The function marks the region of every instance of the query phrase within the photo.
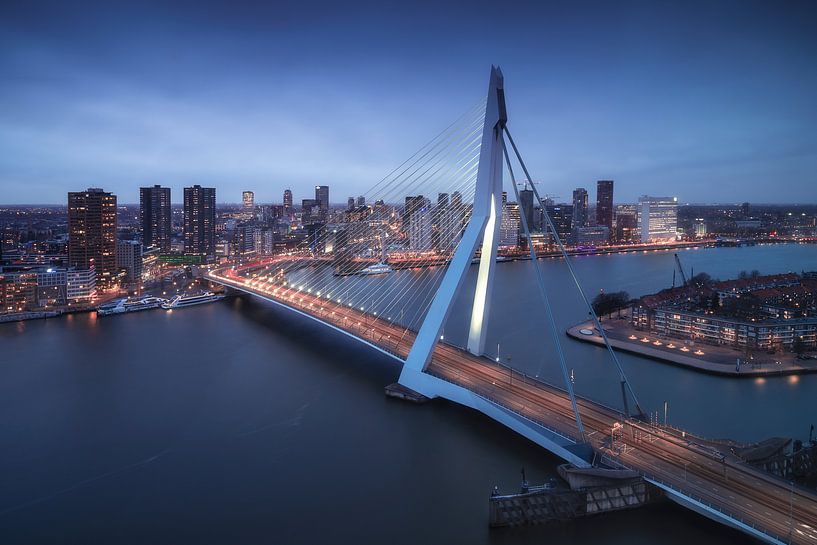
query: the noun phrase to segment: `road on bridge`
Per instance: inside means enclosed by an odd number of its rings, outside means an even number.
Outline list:
[[[748,466],[729,452],[723,454],[690,434],[624,417],[620,412],[580,397],[579,406],[586,432],[585,440],[605,462],[633,469],[645,476],[786,543],[817,544],[817,495]],[[575,441],[580,441],[569,398],[564,391],[447,343],[439,342],[426,372],[434,376],[467,389],[527,419]],[[282,303],[350,333],[402,359],[406,358],[414,341],[415,333],[389,321],[326,298],[277,283],[266,263],[254,263],[237,268],[218,269],[208,274],[212,280]]]

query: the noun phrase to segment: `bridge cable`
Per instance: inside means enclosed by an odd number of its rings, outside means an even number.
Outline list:
[[[628,380],[621,364],[611,345],[604,329],[601,325],[600,321],[585,293],[572,266],[571,261],[563,244],[548,213],[545,205],[535,185],[531,183],[530,185],[539,204],[546,220],[578,291],[587,307],[595,325],[603,339],[606,347],[619,372],[625,416],[631,417],[626,393],[629,392],[636,406],[638,417],[643,417],[645,414],[639,403],[636,395]],[[506,125],[504,130],[513,149],[516,157],[528,181],[533,181]]]
[[[536,272],[537,281],[547,314],[563,377],[570,399],[579,434],[582,442],[587,441],[573,386],[567,368],[566,359],[560,342],[560,332],[557,326],[541,268],[538,262],[531,234],[530,227],[527,222],[526,214],[522,213],[520,217],[528,244],[532,264]],[[517,202],[521,202],[518,188],[516,184],[512,166],[505,142],[503,137],[501,140],[502,148]]]

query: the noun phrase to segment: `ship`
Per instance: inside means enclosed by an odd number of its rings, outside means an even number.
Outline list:
[[[393,270],[388,264],[381,262],[371,265],[357,272],[356,274],[363,275],[372,275],[387,274],[393,272]]]
[[[147,296],[137,299],[126,298],[120,299],[101,305],[96,309],[99,316],[105,316],[152,309],[158,308],[168,301],[165,299],[153,296]]]
[[[163,309],[169,310],[179,308],[214,302],[223,299],[225,295],[216,294],[212,292],[205,292],[200,294],[183,296],[181,295],[177,295],[169,301],[161,305]]]

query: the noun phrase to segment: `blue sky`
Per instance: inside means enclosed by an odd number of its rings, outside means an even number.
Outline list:
[[[634,201],[640,194],[674,195],[687,202],[817,202],[817,4],[810,2],[571,2],[567,3],[319,2],[53,2],[5,0],[0,11],[0,204],[65,203],[65,192],[98,185],[119,195],[120,202],[137,202],[139,185],[162,184],[173,188],[173,201],[181,201],[181,187],[195,183],[217,187],[218,202],[239,202],[242,189],[255,190],[257,202],[280,202],[282,190],[291,186],[297,199],[307,197],[315,184],[330,184],[333,203],[363,192],[484,95],[491,63],[502,65],[505,76],[511,129],[542,191],[568,200],[573,187],[587,186],[593,199],[597,179],[615,179],[617,202]]]

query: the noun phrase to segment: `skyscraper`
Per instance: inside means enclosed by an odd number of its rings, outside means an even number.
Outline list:
[[[414,212],[424,206],[426,199],[421,195],[416,196],[405,196],[405,204],[402,217],[402,227],[404,232],[408,234],[411,223],[411,218]]]
[[[172,230],[171,223],[171,188],[164,188],[158,185],[140,188],[140,218],[142,233],[143,247],[155,247],[166,253],[170,251]]]
[[[414,198],[413,205],[413,209],[410,216],[408,233],[409,235],[409,245],[410,249],[418,251],[426,251],[432,249],[432,223],[433,219],[429,200],[420,196]]]
[[[329,205],[329,186],[315,186],[315,200],[317,201],[319,210],[319,215],[322,221],[326,221],[328,219]]]
[[[534,193],[532,190],[528,189],[526,184],[525,189],[519,191],[519,206],[521,210],[521,214],[523,214],[526,220],[529,230],[534,230]]]
[[[283,194],[283,199],[284,215],[287,217],[291,217],[293,210],[293,195],[291,189],[286,189]]]
[[[588,220],[588,194],[586,189],[582,188],[576,188],[573,192],[573,204],[572,211],[573,215],[572,220],[572,226],[578,228],[587,226]]]
[[[185,252],[189,254],[205,255],[209,257],[215,255],[215,188],[204,188],[198,185],[191,187],[184,188],[184,242]]]
[[[95,268],[97,283],[104,287],[111,287],[117,272],[116,260],[117,196],[97,188],[90,188],[83,192],[68,192],[69,266],[79,269]]]
[[[596,222],[598,226],[603,226],[608,228],[608,230],[612,230],[613,220],[613,194],[614,182],[611,180],[599,180],[597,184],[596,215]]]
[[[254,192],[250,191],[242,191],[242,197],[243,211],[245,215],[252,215],[254,211]]]

